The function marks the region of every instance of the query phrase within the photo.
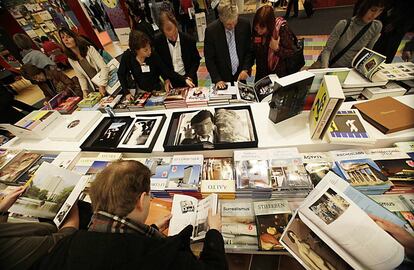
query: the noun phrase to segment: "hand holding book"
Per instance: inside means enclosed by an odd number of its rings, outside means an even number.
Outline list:
[[[3,197],[0,201],[0,212],[7,212],[9,209],[15,202],[20,195],[26,190],[26,186],[21,186],[19,187],[18,187]]]

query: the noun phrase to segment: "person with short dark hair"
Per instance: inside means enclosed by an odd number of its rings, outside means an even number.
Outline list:
[[[90,188],[90,195],[94,213],[88,231],[79,231],[61,240],[49,254],[34,267],[40,269],[132,269],[136,268],[153,270],[162,269],[211,269],[220,270],[228,268],[225,256],[224,243],[221,233],[221,215],[212,215],[210,210],[207,221],[209,228],[205,236],[203,249],[199,258],[195,257],[190,248],[190,239],[192,232],[192,226],[190,225],[183,229],[178,235],[167,237],[160,232],[166,228],[170,215],[163,218],[151,226],[144,224],[149,212],[151,196],[150,191],[150,181],[151,171],[138,161],[117,161],[112,163],[98,174]]]
[[[348,25],[348,20],[340,20],[331,33],[325,46],[318,59],[321,68],[334,67],[350,67],[354,56],[364,47],[371,49],[379,38],[382,27],[382,23],[376,19],[383,11],[385,6],[386,0],[367,0],[362,1],[355,16],[351,18]],[[368,27],[365,33],[357,40],[353,46],[343,53],[343,55],[333,63],[332,59],[344,49],[364,27]],[[315,67],[319,67],[317,64]]]
[[[184,128],[184,138],[180,144],[192,144],[204,142],[214,143],[214,137],[215,131],[214,118],[211,112],[207,110],[201,110],[191,119],[190,124],[191,122],[191,127]]]
[[[35,50],[32,48],[33,44],[31,39],[30,38],[30,37],[25,34],[19,33],[18,33],[13,36],[13,39],[17,46],[22,50],[21,53],[22,57],[23,57],[22,61],[24,64],[28,63],[36,66],[39,68],[43,69],[47,67],[52,67],[53,69],[56,65],[49,57],[40,51],[39,50]]]
[[[22,76],[33,81],[40,82],[44,82],[48,84],[50,91],[44,91],[44,94],[47,100],[51,99],[57,94],[61,92],[65,92],[67,96],[77,96],[82,97],[83,95],[81,88],[78,81],[75,77],[71,79],[62,71],[59,69],[40,69],[33,65],[29,64],[24,64],[21,68],[21,72]]]
[[[178,30],[178,24],[176,19],[172,13],[167,11],[162,11],[159,17],[159,21],[161,33],[155,37],[154,44],[155,49],[168,67],[184,79],[190,80],[188,84],[187,83],[183,84],[175,81],[171,81],[173,87],[182,87],[186,86],[193,87],[198,85],[197,71],[200,64],[200,56],[196,46],[196,41],[189,35]]]
[[[77,78],[78,78],[84,97],[86,97],[90,91],[95,91],[95,86],[91,79],[100,73],[102,84],[98,85],[99,91],[103,96],[106,95],[106,87],[109,77],[109,69],[103,58],[93,45],[69,29],[61,28],[59,31],[59,36],[61,39],[64,47],[64,51],[68,58],[70,64],[74,70]]]
[[[187,79],[184,77],[174,72],[165,65],[156,51],[152,51],[151,42],[147,35],[142,32],[132,30],[129,36],[129,49],[123,53],[118,71],[118,76],[124,93],[129,100],[132,99],[132,95],[129,90],[131,88],[135,88],[149,92],[162,90],[162,82],[161,84],[160,76],[165,80],[165,89],[169,91],[170,80],[178,82],[181,84],[186,84]],[[132,76],[135,82],[136,87],[128,85],[128,76]]]

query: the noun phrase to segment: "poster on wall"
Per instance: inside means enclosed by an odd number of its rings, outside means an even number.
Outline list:
[[[126,17],[122,9],[118,0],[103,0],[102,3],[105,10],[114,28],[115,32],[117,36],[120,41],[121,45],[128,45],[128,39],[130,30],[128,22]]]

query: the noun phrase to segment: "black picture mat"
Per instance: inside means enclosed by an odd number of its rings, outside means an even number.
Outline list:
[[[165,114],[139,114],[134,116],[116,117],[112,118],[108,117],[103,118],[97,127],[88,137],[82,144],[80,147],[83,151],[96,151],[127,152],[151,153],[156,142],[158,138],[160,132],[165,122],[166,118]],[[154,132],[154,136],[148,148],[127,148],[117,147],[121,140],[128,130],[133,121],[137,117],[154,117],[157,116],[162,116],[160,124]],[[127,121],[127,126],[119,137],[117,141],[114,145],[101,147],[92,145],[98,139],[99,135],[113,123],[114,119],[123,120]]]
[[[220,143],[209,144],[205,143],[200,143],[184,145],[174,145],[175,137],[169,135],[176,135],[179,123],[179,119],[182,113],[191,113],[196,112],[201,110],[197,110],[178,112],[174,112],[172,115],[163,145],[165,152],[186,151],[198,151],[202,150],[223,149],[251,148],[257,148],[258,143],[258,139],[254,120],[252,112],[250,106],[236,106],[232,107],[220,107],[214,108],[215,114],[218,109],[237,110],[248,110],[250,118],[254,140],[246,142]]]

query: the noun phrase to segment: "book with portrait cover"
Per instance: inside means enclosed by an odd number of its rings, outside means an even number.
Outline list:
[[[189,151],[209,149],[225,149],[234,148],[257,147],[258,139],[250,106],[239,106],[235,107],[213,108],[194,111],[173,112],[164,143],[164,151]]]
[[[291,210],[289,206],[288,201],[284,200],[270,200],[264,201],[253,202],[254,208],[257,232],[259,247],[260,250],[279,250],[284,248],[279,241],[282,234],[285,228],[289,221],[291,214]]]
[[[345,144],[372,144],[376,141],[374,137],[368,132],[360,115],[358,110],[339,110],[328,127],[327,136],[328,141],[332,143]]]
[[[80,147],[82,150],[91,151],[104,151],[127,152],[151,152],[154,146],[166,117],[165,114],[149,114],[145,115],[135,115],[135,117],[131,117],[127,116],[123,117],[104,117],[98,125],[83,143]]]
[[[329,173],[315,188],[302,203],[291,219],[280,239],[281,244],[307,269],[393,269],[400,265],[404,259],[404,247],[389,234],[382,229],[368,214],[367,209],[361,208],[359,199],[349,197],[344,191],[343,181],[333,173]],[[367,203],[374,205],[386,212],[388,216],[398,218],[387,210],[368,199]]]
[[[193,241],[204,239],[205,236],[209,228],[207,223],[208,211],[211,209],[213,216],[217,213],[218,202],[218,198],[216,194],[212,194],[205,198],[200,201],[193,197],[179,194],[175,194],[173,198],[172,209],[171,213],[172,217],[169,224],[168,236],[172,236],[177,234],[181,232],[185,227],[189,225],[193,225],[193,232],[191,238]]]

